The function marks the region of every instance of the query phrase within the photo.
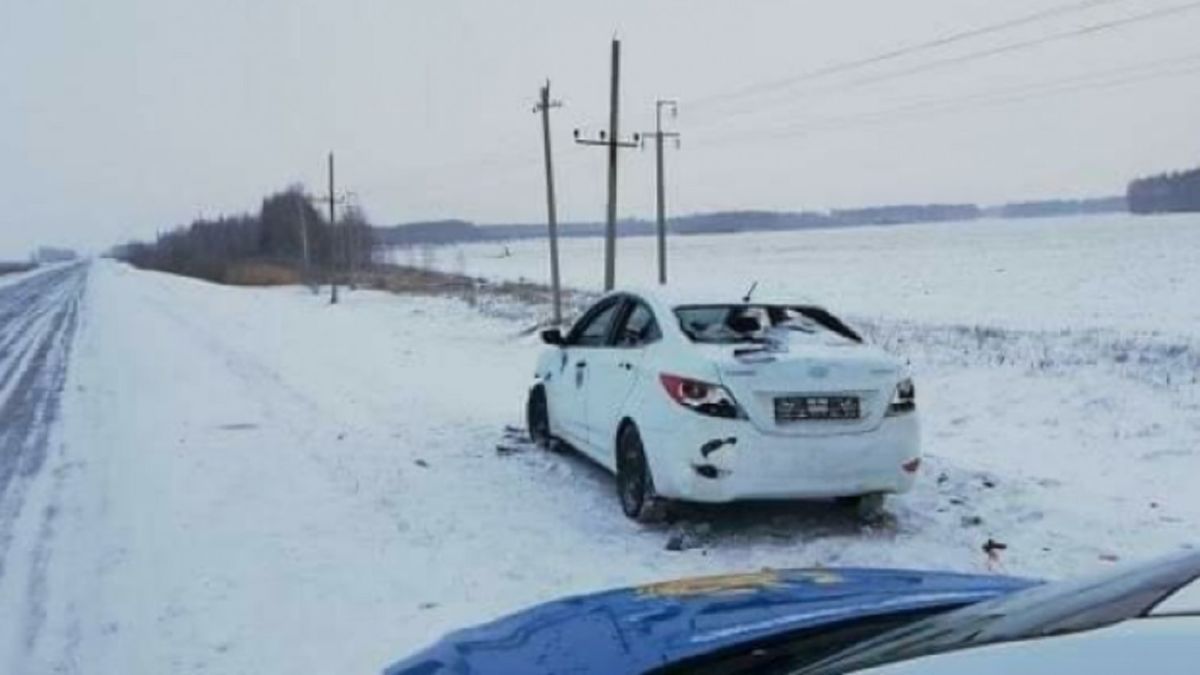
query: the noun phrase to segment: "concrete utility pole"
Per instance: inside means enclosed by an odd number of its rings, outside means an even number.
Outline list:
[[[553,320],[555,325],[561,325],[562,319],[560,278],[557,233],[557,225],[554,180],[553,175],[549,114],[550,109],[563,106],[560,101],[550,101],[550,82],[549,79],[541,89],[539,101],[534,107],[534,113],[541,113],[542,122],[547,198],[549,238],[551,265],[551,277],[553,293]]]
[[[669,107],[673,118],[677,113],[677,102],[673,100],[661,100],[656,100],[656,126],[655,131],[643,135],[652,135],[655,140],[657,187],[657,244],[659,281],[659,285],[665,285],[667,281],[666,230],[665,201],[664,156],[664,138],[674,138],[678,148],[680,135],[678,132],[664,132],[662,126],[662,112],[665,107]]]
[[[576,140],[578,144],[605,146],[608,150],[608,164],[607,203],[605,247],[605,291],[612,290],[615,285],[615,257],[616,235],[617,193],[617,181],[618,177],[617,162],[618,148],[637,147],[639,138],[636,133],[632,141],[620,141],[619,136],[619,82],[620,60],[620,41],[615,38],[612,42],[609,127],[607,138],[602,131],[598,140],[580,139],[579,130],[575,131]]]

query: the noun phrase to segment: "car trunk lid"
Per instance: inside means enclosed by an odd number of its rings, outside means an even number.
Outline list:
[[[703,345],[704,349],[716,365],[721,382],[732,394],[754,425],[763,432],[782,435],[817,436],[864,432],[876,428],[885,415],[901,370],[900,363],[877,348],[845,342],[827,341],[785,345],[773,344]],[[822,417],[822,410],[840,407],[845,398],[857,399],[857,415],[851,419]],[[795,411],[806,407],[816,412],[816,418],[798,419]],[[777,405],[781,407],[777,418]]]

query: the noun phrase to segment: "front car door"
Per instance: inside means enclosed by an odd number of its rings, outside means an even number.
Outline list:
[[[586,412],[588,441],[594,450],[597,461],[615,469],[614,445],[618,426],[622,418],[626,401],[642,373],[641,366],[647,346],[659,340],[661,336],[654,314],[647,304],[636,298],[630,297],[618,318],[610,345],[596,350],[589,358]]]
[[[592,454],[588,445],[587,418],[588,392],[591,382],[592,362],[596,354],[608,346],[613,327],[624,306],[623,298],[619,296],[605,299],[590,309],[573,327],[565,339],[558,373],[555,378],[557,382],[550,397],[550,413],[559,432],[564,435],[566,440],[582,451]]]

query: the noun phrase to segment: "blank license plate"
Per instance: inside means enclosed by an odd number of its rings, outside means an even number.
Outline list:
[[[775,417],[777,422],[789,422],[813,420],[855,420],[860,418],[860,407],[859,398],[854,396],[796,396],[775,398]]]

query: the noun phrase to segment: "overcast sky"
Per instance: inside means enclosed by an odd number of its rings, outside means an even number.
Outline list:
[[[618,33],[623,43],[621,126],[631,132],[652,128],[655,97],[678,97],[682,147],[668,152],[669,208],[674,214],[734,208],[818,209],[902,202],[996,202],[1013,199],[1116,194],[1131,176],[1200,164],[1200,65],[1200,20],[1199,10],[875,82],[863,81],[937,61],[1176,5],[1188,0],[1109,0],[1087,9],[753,96],[731,95],[754,86],[1073,2],[1069,0],[932,0],[526,1],[78,0],[2,0],[0,15],[0,256],[20,256],[40,242],[95,249],[207,215],[256,209],[262,195],[296,181],[323,190],[325,152],[336,150],[340,185],[354,192],[377,224],[457,216],[482,222],[541,221],[545,217],[539,122],[530,110],[544,77],[565,105],[553,115],[561,219],[600,220],[604,212],[604,151],[571,143],[572,128],[601,129],[607,118],[609,39]],[[653,155],[635,150],[622,152],[620,215],[653,217]],[[914,103],[966,100],[954,106],[895,113]]]

